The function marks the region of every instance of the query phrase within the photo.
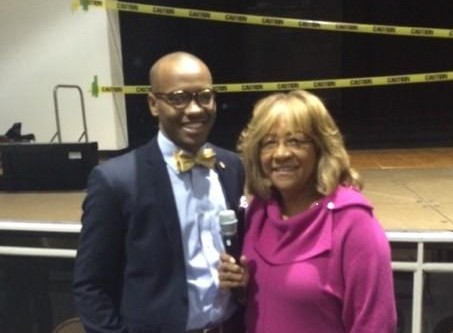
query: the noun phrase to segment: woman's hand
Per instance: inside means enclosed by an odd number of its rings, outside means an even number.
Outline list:
[[[220,264],[218,269],[219,275],[220,288],[224,289],[228,289],[242,287],[246,287],[248,283],[249,279],[249,273],[245,256],[241,256],[239,264],[235,262],[237,261],[231,256],[225,253],[220,253]]]

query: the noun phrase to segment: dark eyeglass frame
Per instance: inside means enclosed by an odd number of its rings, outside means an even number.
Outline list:
[[[267,154],[275,152],[279,146],[281,141],[285,148],[295,151],[298,151],[306,149],[307,145],[314,143],[313,139],[309,137],[299,137],[296,135],[293,135],[282,138],[274,138],[276,137],[264,138],[260,143],[260,152],[263,154]]]
[[[215,92],[212,88],[208,88],[195,92],[191,92],[183,90],[177,90],[169,93],[153,92],[152,93],[155,97],[164,101],[168,104],[176,108],[181,109],[186,108],[194,99],[198,105],[202,107],[210,107],[215,97]],[[200,94],[210,93],[209,100],[205,101],[202,99],[200,99]],[[179,103],[174,99],[178,97],[184,99]]]

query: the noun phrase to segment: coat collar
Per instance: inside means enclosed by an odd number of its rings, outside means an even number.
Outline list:
[[[361,193],[351,188],[340,186],[330,195],[325,197],[315,205],[303,212],[286,220],[282,220],[280,207],[276,198],[265,201],[254,199],[249,207],[248,215],[250,219],[250,224],[248,232],[249,242],[255,243],[255,250],[267,263],[278,265],[292,263],[306,260],[320,255],[331,250],[335,218],[335,212],[349,206],[358,205],[371,210],[371,206]]]

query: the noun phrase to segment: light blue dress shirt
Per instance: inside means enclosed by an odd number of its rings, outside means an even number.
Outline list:
[[[186,262],[186,271],[188,284],[189,312],[187,330],[209,327],[217,324],[228,318],[235,309],[229,292],[219,289],[218,273],[217,269],[219,262],[219,254],[224,251],[218,218],[219,212],[227,208],[223,191],[217,173],[213,170],[198,165],[186,172],[178,172],[173,156],[174,152],[178,149],[160,130],[158,136],[158,144],[165,160],[172,185],[176,203],[181,230],[183,246]]]

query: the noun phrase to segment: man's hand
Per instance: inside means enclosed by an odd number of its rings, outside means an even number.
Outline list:
[[[247,261],[245,256],[241,256],[239,264],[235,262],[237,261],[231,256],[225,253],[220,253],[220,264],[218,269],[219,275],[220,288],[224,289],[228,289],[242,287],[246,287],[248,283],[249,279],[249,273],[247,265]]]

